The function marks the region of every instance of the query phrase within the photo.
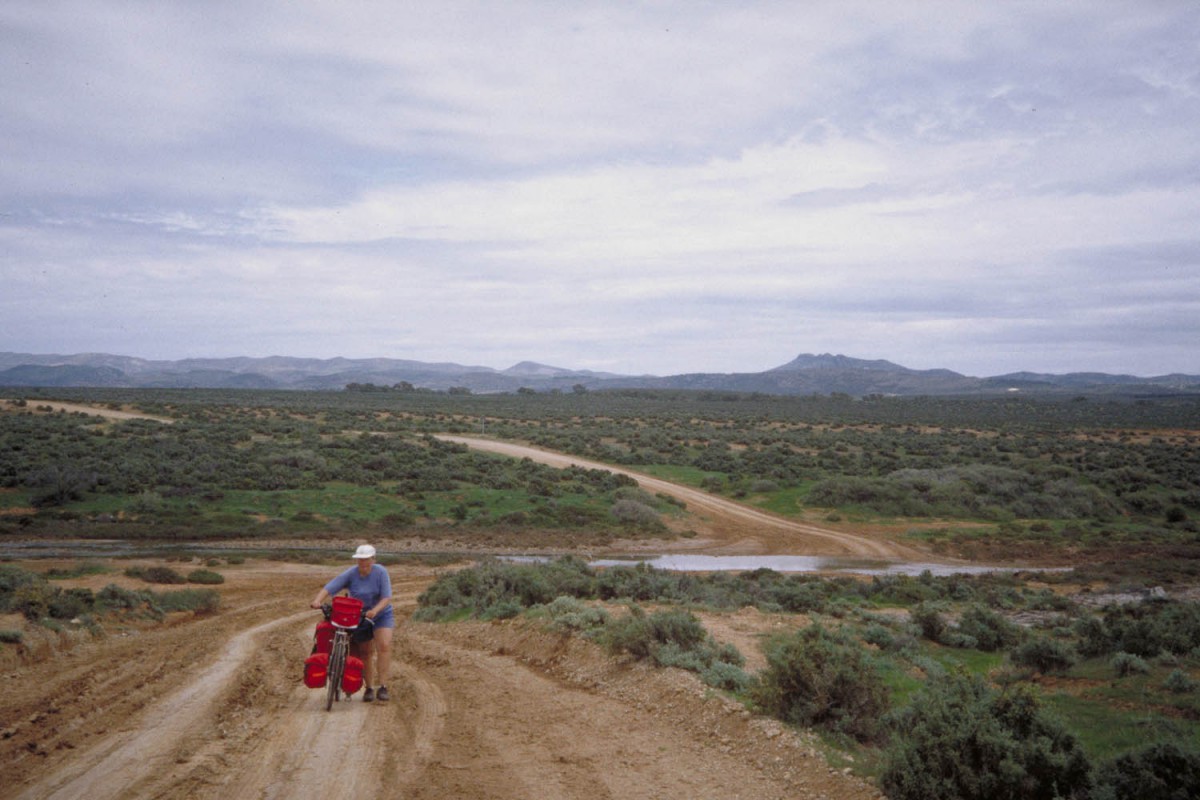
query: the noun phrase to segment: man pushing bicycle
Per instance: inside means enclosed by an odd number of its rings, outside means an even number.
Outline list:
[[[367,543],[359,546],[353,556],[356,566],[344,571],[320,589],[310,606],[318,609],[341,591],[347,590],[350,596],[363,602],[365,617],[373,622],[373,637],[363,644],[366,648],[366,687],[363,698],[367,703],[374,700],[385,701],[390,699],[386,684],[390,676],[391,650],[395,621],[391,600],[392,592],[388,571],[376,562],[376,549]]]

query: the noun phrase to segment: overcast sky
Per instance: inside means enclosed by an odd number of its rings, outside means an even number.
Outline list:
[[[621,373],[756,372],[803,354],[829,352],[982,376],[1011,372],[1200,373],[1200,5],[1192,0],[981,2],[453,2],[61,2],[4,0],[0,13],[0,350],[37,353],[105,352],[159,359],[229,356],[387,357],[507,367],[521,360]]]

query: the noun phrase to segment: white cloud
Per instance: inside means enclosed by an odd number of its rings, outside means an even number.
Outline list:
[[[210,344],[226,354],[377,355],[508,363],[526,359],[625,371],[738,370],[773,366],[804,350],[828,350],[980,373],[991,363],[1039,370],[1038,359],[1111,371],[1193,370],[1199,263],[1193,221],[1200,216],[1200,145],[1196,145],[1200,21],[1189,3],[655,3],[451,2],[442,3],[229,3],[13,2],[0,7],[0,104],[0,220],[3,338],[14,349],[103,349],[161,356]]]

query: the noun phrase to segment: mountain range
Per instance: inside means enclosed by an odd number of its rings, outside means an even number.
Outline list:
[[[1175,374],[1153,377],[1084,372],[1060,374],[1021,372],[989,377],[971,377],[947,369],[913,370],[885,360],[868,360],[833,354],[804,354],[773,369],[752,373],[689,373],[666,376],[628,375],[569,369],[524,361],[500,371],[489,367],[384,358],[356,359],[342,358],[248,357],[153,360],[109,354],[42,355],[0,351],[0,386],[23,387],[233,388],[250,389],[341,390],[349,385],[387,387],[402,386],[439,391],[461,388],[476,393],[597,390],[622,388],[677,389],[793,395],[844,393],[853,396],[880,395],[972,395],[1014,393],[1139,394],[1200,394],[1200,375]]]

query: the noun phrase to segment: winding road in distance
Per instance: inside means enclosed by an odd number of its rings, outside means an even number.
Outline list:
[[[837,531],[780,517],[700,490],[609,464],[521,444],[482,438],[451,435],[437,435],[441,440],[465,445],[472,448],[518,458],[526,458],[561,469],[574,465],[584,468],[604,470],[633,477],[646,491],[668,495],[686,503],[688,510],[711,527],[711,540],[681,545],[686,549],[726,555],[786,555],[851,556],[895,560],[928,559],[929,555],[888,541],[881,541],[861,535]]]

